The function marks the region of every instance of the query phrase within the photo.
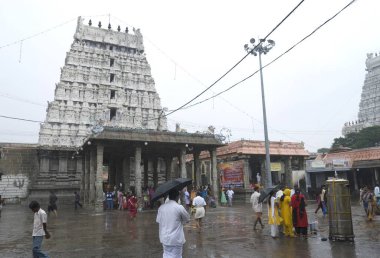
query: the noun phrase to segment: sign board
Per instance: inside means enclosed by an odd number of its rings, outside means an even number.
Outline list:
[[[219,163],[218,166],[218,170],[220,177],[221,186],[225,188],[231,187],[232,188],[244,188],[244,163],[243,159],[238,161],[228,162]]]
[[[274,172],[281,171],[281,163],[279,162],[271,162],[271,171],[276,171]]]
[[[311,162],[311,167],[314,168],[325,168],[325,163],[321,160],[315,160]]]

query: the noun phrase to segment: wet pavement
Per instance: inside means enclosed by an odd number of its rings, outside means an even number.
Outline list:
[[[265,229],[254,231],[253,226],[254,215],[250,205],[241,204],[231,208],[225,207],[211,208],[207,209],[202,231],[196,230],[194,218],[185,227],[185,241],[183,257],[275,257],[342,257],[346,258],[357,257],[380,257],[380,216],[370,223],[366,221],[362,208],[355,204],[352,209],[354,225],[355,242],[321,241],[321,237],[328,237],[328,223],[327,218],[323,218],[320,210],[316,218],[314,214],[315,205],[308,205],[309,222],[318,220],[319,232],[311,235],[307,239],[289,238],[282,237],[277,239],[271,239],[265,211],[264,216]],[[48,253],[52,258],[61,257],[162,257],[162,248],[158,236],[158,226],[155,220],[157,210],[149,210],[138,213],[136,220],[131,221],[128,216],[128,212],[115,210],[99,213],[85,209],[75,211],[71,206],[59,207],[58,217],[49,214],[48,223],[48,228],[52,235],[51,239],[43,241],[42,249]],[[27,207],[16,205],[8,205],[3,207],[2,216],[0,220],[0,257],[32,257],[31,250],[32,240],[31,236],[33,219],[33,214]]]

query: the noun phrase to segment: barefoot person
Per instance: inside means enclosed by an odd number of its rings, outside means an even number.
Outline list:
[[[202,219],[205,215],[205,209],[206,203],[203,197],[201,197],[201,193],[199,191],[193,201],[193,205],[195,208],[196,209],[194,217],[195,217],[197,225],[197,228],[201,229],[202,225]]]
[[[258,186],[254,186],[254,191],[252,195],[251,194],[250,202],[252,203],[252,207],[254,211],[256,214],[256,219],[254,223],[254,230],[256,230],[256,227],[257,223],[260,223],[262,230],[264,227],[264,226],[261,219],[262,213],[262,203],[259,203],[259,199],[260,195],[259,188]]]
[[[29,205],[29,208],[34,212],[34,216],[33,233],[32,232],[33,240],[33,250],[32,248],[34,258],[39,258],[50,257],[41,251],[41,244],[42,246],[43,237],[45,236],[46,240],[50,238],[50,234],[47,230],[47,215],[45,211],[40,208],[40,204],[36,201],[31,201]]]

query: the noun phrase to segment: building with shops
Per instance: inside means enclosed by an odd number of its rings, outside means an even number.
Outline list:
[[[312,195],[317,192],[329,177],[336,177],[347,179],[350,185],[350,189],[352,193],[358,192],[360,187],[365,185],[372,188],[374,187],[376,182],[379,182],[380,176],[380,147],[373,147],[371,148],[367,148],[343,151],[326,154],[318,156],[315,160],[308,160],[306,163],[306,175],[308,192]]]
[[[356,121],[352,121],[346,122],[342,130],[342,135],[347,135],[348,133],[357,132],[364,128],[373,126],[380,125],[380,55],[371,53],[367,54],[366,67],[366,71],[367,71],[362,89],[361,100],[360,99],[358,118]]]
[[[155,185],[174,177],[187,177],[185,156],[192,153],[196,159],[201,151],[209,151],[213,163],[211,171],[216,181],[216,147],[223,145],[219,137],[213,134],[193,134],[181,132],[168,132],[165,111],[161,104],[144,50],[143,37],[139,29],[133,29],[133,33],[126,28],[122,30],[119,25],[114,31],[110,24],[104,29],[99,21],[98,26],[92,26],[92,20],[86,26],[83,19],[79,16],[73,42],[66,56],[65,65],[61,69],[60,81],[56,84],[54,100],[48,103],[46,118],[40,128],[38,145],[1,145],[0,171],[4,177],[12,176],[15,181],[24,179],[24,186],[30,199],[47,199],[50,190],[54,190],[62,203],[66,199],[72,201],[74,191],[80,191],[85,203],[101,209],[105,187],[120,187],[125,190],[132,189],[141,199],[143,186]],[[18,169],[14,163],[19,162],[24,163],[24,158],[28,158],[32,154],[33,166],[28,170]],[[9,188],[5,188],[0,194],[12,199],[17,197],[9,192]],[[15,148],[24,149],[18,155]]]
[[[265,142],[261,141],[243,140],[239,140],[218,148],[216,153],[218,170],[218,188],[233,188],[238,198],[248,201],[251,193],[253,184],[257,184],[266,185],[265,163]],[[271,172],[272,182],[274,185],[278,184],[292,186],[299,183],[298,179],[296,178],[298,174],[304,174],[305,160],[308,158],[309,154],[304,148],[302,143],[275,141],[270,141]],[[210,154],[206,152],[202,152],[198,160],[192,158],[188,164],[188,168],[196,177],[197,185],[203,185],[212,184],[212,179],[210,171],[211,163]]]

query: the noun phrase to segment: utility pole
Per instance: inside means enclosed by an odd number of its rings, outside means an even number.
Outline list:
[[[260,76],[261,82],[262,104],[263,116],[264,128],[265,144],[266,160],[265,169],[266,167],[267,187],[272,187],[271,168],[270,159],[269,142],[267,124],[266,112],[265,99],[264,89],[263,76],[262,69],[261,54],[266,54],[275,46],[275,42],[273,40],[269,40],[265,41],[264,39],[259,39],[259,43],[254,46],[255,40],[253,37],[250,41],[252,46],[250,48],[247,43],[244,46],[245,50],[249,53],[253,54],[255,56],[259,55]]]

